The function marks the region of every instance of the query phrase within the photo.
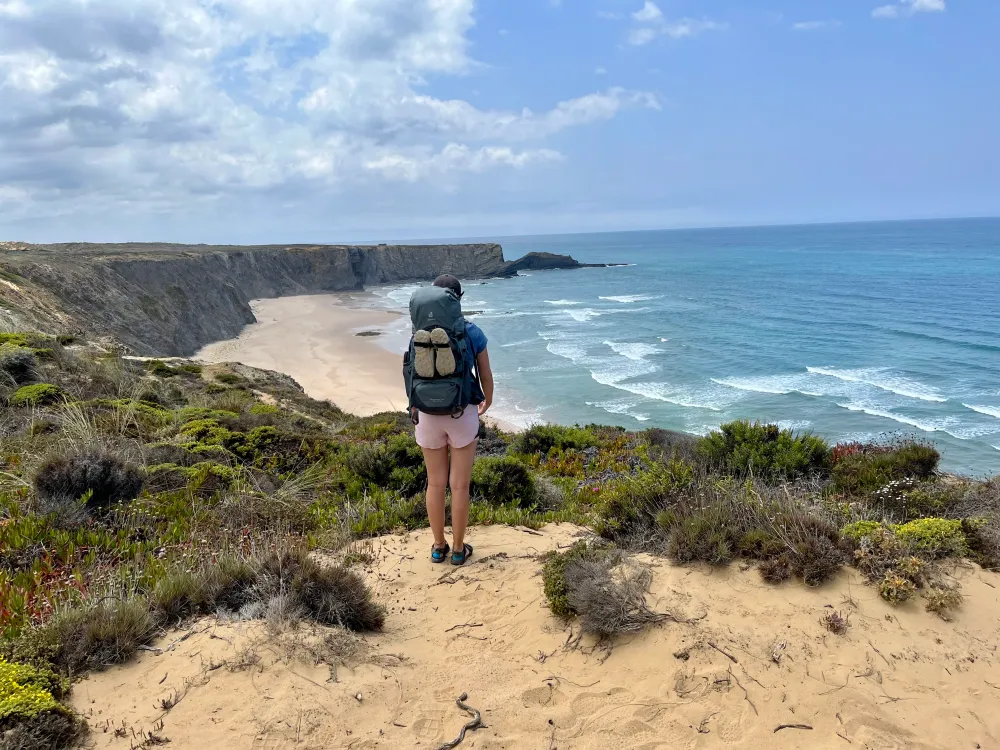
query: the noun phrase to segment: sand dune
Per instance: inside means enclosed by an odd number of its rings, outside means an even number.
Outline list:
[[[853,570],[845,570],[830,584],[814,589],[794,584],[766,586],[754,570],[685,568],[642,556],[654,569],[649,604],[690,623],[668,622],[602,650],[585,638],[578,649],[566,649],[570,628],[549,615],[544,603],[537,554],[571,542],[582,530],[567,525],[546,527],[539,535],[507,527],[473,529],[477,563],[458,570],[428,563],[429,531],[376,540],[377,563],[366,573],[379,598],[390,610],[386,632],[363,638],[364,652],[340,668],[282,657],[258,624],[222,624],[206,619],[189,631],[170,634],[157,644],[165,653],[144,653],[125,666],[92,676],[75,686],[74,706],[90,720],[95,748],[122,748],[146,731],[170,739],[172,748],[436,748],[455,737],[468,718],[453,702],[464,691],[488,727],[469,734],[461,747],[485,749],[682,748],[1000,748],[1000,671],[997,651],[1000,629],[1000,577],[970,565],[955,569],[968,601],[952,623],[925,611],[918,600],[895,608],[880,600]],[[827,633],[818,620],[831,606],[851,615],[847,635]],[[233,672],[226,663],[245,657],[248,646],[261,658],[257,667]],[[176,706],[164,712],[160,700],[182,694]]]

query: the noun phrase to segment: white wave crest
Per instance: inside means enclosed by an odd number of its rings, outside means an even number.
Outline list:
[[[808,372],[849,382],[861,383],[906,397],[925,401],[942,403],[948,400],[935,389],[922,383],[900,376],[888,374],[888,368],[871,368],[848,370],[838,370],[833,368],[807,367]]]
[[[1000,407],[987,406],[983,405],[977,405],[962,403],[964,407],[981,414],[1000,419]]]
[[[624,304],[632,304],[638,302],[655,300],[663,298],[663,295],[623,295],[621,296],[602,296],[598,298],[602,300],[616,302]]]
[[[954,417],[932,420],[921,420],[897,413],[890,412],[862,403],[848,402],[836,404],[840,407],[850,411],[861,412],[874,416],[884,418],[913,427],[925,432],[942,432],[958,439],[965,440],[975,437],[978,431],[974,428],[960,429],[955,429],[958,419]]]
[[[581,302],[572,300],[544,300],[547,304],[559,306],[567,306],[583,304]]]
[[[605,340],[603,343],[611,348],[614,352],[634,361],[643,361],[646,357],[662,352],[656,347],[648,344],[640,343],[615,342]]]
[[[587,322],[594,318],[601,316],[602,313],[589,308],[587,308],[580,310],[566,310],[565,312],[572,318],[578,322]]]
[[[820,396],[825,394],[809,389],[809,383],[810,379],[808,375],[779,375],[775,376],[759,376],[743,378],[711,378],[712,382],[726,387],[749,392],[778,395],[787,395],[793,393],[799,393],[809,396]]]
[[[570,360],[575,363],[583,363],[587,358],[587,354],[585,349],[578,345],[566,342],[558,341],[549,341],[546,347],[549,352],[555,355]]]

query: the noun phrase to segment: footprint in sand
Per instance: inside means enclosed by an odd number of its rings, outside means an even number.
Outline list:
[[[557,689],[548,685],[542,687],[530,689],[521,694],[521,700],[524,707],[541,706],[546,707],[561,704],[565,699],[563,693]]]
[[[697,745],[698,737],[702,736],[695,733],[689,725],[672,720],[664,726],[656,729],[656,739],[642,744],[634,746],[634,750],[694,750]]]
[[[411,726],[414,732],[421,740],[428,741],[436,739],[440,736],[442,729],[442,722],[440,718],[429,714],[421,713]]]
[[[730,744],[737,744],[743,741],[746,732],[745,725],[749,717],[749,709],[745,708],[741,711],[725,710],[712,720],[718,737],[723,741]]]

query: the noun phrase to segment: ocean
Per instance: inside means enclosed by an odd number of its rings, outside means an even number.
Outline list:
[[[1000,472],[1000,219],[986,219],[612,233],[505,238],[500,240],[509,259],[530,251],[564,252],[583,262],[628,263],[623,267],[527,273],[510,280],[467,281],[464,308],[486,334],[497,383],[496,416],[523,426],[538,422],[618,424],[633,430],[657,426],[701,435],[733,419],[763,420],[837,441],[865,440],[894,435],[913,435],[933,441],[941,449],[944,469],[978,476]],[[382,305],[404,307],[413,286],[377,290]]]

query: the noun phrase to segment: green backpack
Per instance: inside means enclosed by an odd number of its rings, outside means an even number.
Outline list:
[[[460,417],[469,405],[481,403],[483,398],[475,368],[475,356],[466,329],[466,322],[462,313],[460,299],[453,290],[431,286],[417,289],[411,297],[409,307],[413,332],[408,350],[404,356],[403,371],[409,406],[427,414]]]

